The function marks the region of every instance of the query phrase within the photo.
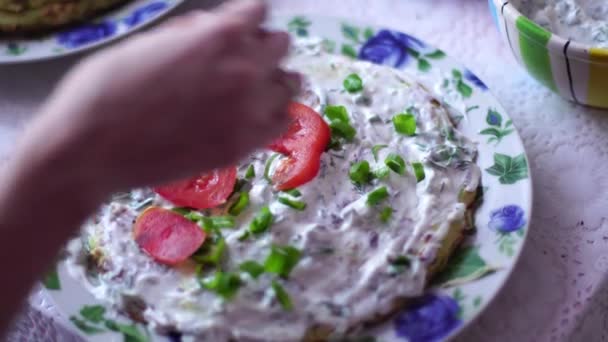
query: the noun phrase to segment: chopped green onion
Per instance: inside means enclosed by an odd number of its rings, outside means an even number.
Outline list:
[[[331,132],[335,135],[343,138],[347,140],[348,141],[352,141],[356,134],[356,130],[347,122],[338,121],[336,120],[337,121],[332,121],[329,126],[330,126]]]
[[[291,190],[282,191],[292,196],[293,197],[300,197],[302,195],[300,191],[297,189],[289,189]]]
[[[195,253],[192,257],[192,259],[199,263],[206,264],[210,264],[215,266],[219,265],[220,262],[226,248],[225,240],[223,238],[219,238],[215,243],[209,245],[205,244],[202,249],[204,251]]]
[[[350,122],[349,117],[347,110],[344,106],[327,106],[324,108],[324,112],[328,119],[332,122],[336,121],[345,123],[349,123]]]
[[[239,192],[247,183],[248,182],[244,179],[240,179],[239,177],[235,183],[235,184],[233,188],[233,193]]]
[[[305,210],[306,206],[306,203],[302,201],[294,200],[287,197],[281,196],[279,196],[278,199],[279,202],[294,209],[301,211]]]
[[[299,250],[294,247],[290,246],[285,246],[273,245],[271,248],[271,252],[265,261],[264,266],[266,272],[273,273],[285,278],[287,278],[292,269],[296,266],[300,259],[301,253]]]
[[[184,207],[175,207],[171,209],[172,211],[185,216],[191,212],[191,209]]]
[[[378,154],[381,149],[388,147],[388,145],[382,144],[378,145],[376,145],[372,147],[372,152],[375,161],[378,161]]]
[[[384,179],[389,176],[390,170],[388,167],[382,167],[373,171],[372,170],[372,175],[377,179]]]
[[[260,234],[264,232],[268,229],[271,224],[273,220],[273,216],[268,207],[269,206],[263,206],[261,210],[256,216],[253,220],[250,225],[250,232],[256,234]]]
[[[269,182],[271,182],[270,174],[270,169],[273,162],[280,154],[276,153],[269,157],[265,165],[264,174],[264,178]]]
[[[384,207],[380,213],[380,219],[383,223],[387,223],[390,219],[392,215],[393,211],[394,210],[390,207]]]
[[[358,185],[362,185],[368,182],[370,177],[370,166],[368,161],[363,160],[353,164],[349,171],[349,176],[352,182]]]
[[[405,169],[406,165],[405,162],[402,157],[397,154],[393,153],[391,153],[386,157],[385,161],[385,165],[397,174],[402,175],[405,173]]]
[[[195,222],[199,221],[203,219],[203,217],[200,213],[193,211],[191,211],[183,215],[185,218],[191,221]]]
[[[417,181],[418,182],[419,182],[425,179],[425,173],[423,164],[419,162],[415,162],[411,164],[414,171]]]
[[[249,194],[246,192],[241,192],[237,201],[231,205],[231,206],[228,211],[230,215],[237,216],[248,206],[249,202]]]
[[[249,260],[244,262],[240,264],[239,269],[244,272],[248,273],[252,278],[257,279],[259,275],[260,275],[265,272],[264,271],[264,266],[263,266],[257,262],[252,260]]]
[[[280,303],[284,310],[291,310],[293,309],[293,305],[290,298],[288,293],[286,291],[277,281],[273,280],[272,283],[272,288],[279,303]]]
[[[213,278],[201,281],[201,285],[207,289],[212,291],[216,293],[225,299],[231,299],[237,292],[242,283],[240,278],[237,274],[233,273],[225,273],[217,270]]]
[[[249,231],[245,231],[242,235],[238,237],[238,241],[241,242],[242,242],[248,239],[250,235],[250,232]]]
[[[205,217],[201,216],[200,222],[202,222],[203,229],[208,232],[222,228],[233,228],[235,225],[235,221],[233,217],[229,216],[211,216]]]
[[[355,93],[361,91],[363,88],[363,82],[361,78],[356,74],[354,73],[349,75],[344,79],[343,83],[344,89],[350,93]]]
[[[246,179],[251,179],[255,177],[255,170],[253,166],[254,165],[249,165],[246,171],[245,176]]]
[[[389,259],[390,266],[391,264],[391,269],[392,273],[402,273],[406,269],[410,267],[411,263],[410,259],[406,256],[401,255],[391,259]]]
[[[422,163],[418,162],[415,162],[411,164],[414,171],[415,177],[416,175],[417,182],[419,182],[425,179],[425,173],[424,168]]]
[[[374,190],[368,194],[367,199],[367,204],[370,205],[376,205],[387,198],[388,198],[389,194],[387,189],[385,185]]]
[[[416,129],[416,120],[413,114],[405,114],[401,113],[403,114],[398,114],[394,116],[392,120],[396,131],[401,134],[411,136],[415,135]]]

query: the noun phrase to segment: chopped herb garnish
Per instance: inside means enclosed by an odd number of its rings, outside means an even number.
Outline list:
[[[249,165],[247,169],[245,174],[245,178],[249,180],[255,177],[255,170],[253,166],[254,165]]]
[[[327,106],[324,108],[324,112],[327,117],[330,121],[330,122],[337,121],[341,122],[348,123],[350,122],[348,113],[346,107],[342,106]]]
[[[387,198],[388,198],[389,194],[387,189],[385,185],[374,190],[368,194],[367,199],[367,204],[370,205],[376,205]]]
[[[411,164],[414,171],[415,177],[416,175],[417,182],[419,182],[425,179],[425,173],[424,168],[422,163],[418,162],[415,162]]]
[[[237,292],[242,283],[240,278],[237,274],[233,273],[225,273],[217,270],[213,278],[207,279],[200,282],[203,287],[216,293],[225,299],[231,299]]]
[[[347,140],[347,141],[351,141],[355,136],[356,135],[356,131],[354,127],[352,126],[347,122],[338,121],[336,120],[337,121],[332,121],[329,126],[330,126],[331,132],[335,135],[343,138]]]
[[[283,191],[293,197],[300,197],[302,195],[300,191],[297,189],[291,189],[289,190]]]
[[[291,310],[293,309],[293,305],[289,296],[289,295],[283,287],[275,280],[273,280],[272,283],[272,287],[274,291],[276,297],[279,303],[280,303],[284,310]]]
[[[235,183],[234,187],[233,188],[233,193],[239,192],[247,183],[247,180],[239,178]]]
[[[257,279],[257,277],[263,273],[264,273],[264,266],[263,266],[257,262],[252,260],[249,260],[244,262],[240,264],[239,269],[244,272],[248,273],[252,278]]]
[[[393,211],[394,210],[390,207],[384,207],[380,213],[380,219],[383,223],[387,223],[390,219],[392,215]]]
[[[410,259],[406,256],[401,255],[396,257],[389,259],[389,262],[391,266],[391,269],[392,273],[401,273],[406,269],[410,267],[411,263]]]
[[[272,222],[273,216],[268,207],[269,206],[263,206],[261,210],[256,216],[253,220],[250,225],[250,232],[256,234],[260,234],[264,232],[268,229]]]
[[[249,231],[245,231],[242,235],[238,237],[238,241],[242,242],[248,239],[250,235],[250,232]]]
[[[361,91],[363,88],[363,84],[362,80],[359,76],[359,75],[353,73],[353,74],[348,75],[343,82],[343,85],[346,91],[350,93],[355,93]]]
[[[372,147],[372,152],[375,161],[378,161],[378,154],[381,149],[388,147],[388,145],[380,144],[382,145],[376,145]]]
[[[384,179],[389,176],[390,170],[388,167],[382,167],[378,169],[377,169],[372,172],[372,175],[377,179]]]
[[[266,272],[273,273],[285,278],[287,278],[292,270],[300,260],[301,252],[294,247],[290,246],[285,246],[273,245],[271,248],[271,252],[266,259],[264,264],[264,268]]]
[[[403,114],[398,114],[394,116],[392,120],[396,131],[401,134],[411,136],[415,135],[416,131],[416,118],[411,114],[407,114],[401,113]]]
[[[385,161],[385,165],[397,174],[402,175],[405,173],[405,162],[403,158],[397,154],[393,153],[391,153],[386,157]]]
[[[193,211],[191,211],[183,215],[185,218],[191,221],[195,222],[199,221],[203,219],[203,217],[200,213]]]
[[[273,162],[279,155],[277,152],[269,157],[265,165],[264,174],[264,178],[269,182],[271,182],[270,173],[271,166]]]
[[[292,199],[287,197],[281,196],[278,197],[278,202],[285,205],[297,210],[301,211],[305,210],[306,206],[306,203],[302,201]]]
[[[191,212],[191,209],[184,207],[175,207],[171,209],[172,211],[185,216]]]
[[[367,183],[370,178],[370,166],[368,161],[363,160],[355,163],[352,165],[349,171],[349,176],[352,182],[360,186]]]
[[[222,228],[231,228],[235,227],[235,221],[233,217],[229,216],[211,216],[205,217],[201,216],[200,222],[202,222],[202,226],[206,232],[210,232]]]
[[[241,192],[237,201],[230,206],[229,211],[228,211],[230,215],[237,216],[248,206],[249,202],[249,194],[246,192]]]
[[[209,264],[214,266],[218,266],[224,253],[226,247],[225,240],[220,237],[214,242],[208,245],[204,244],[201,252],[194,253],[191,258],[199,263],[205,264]]]

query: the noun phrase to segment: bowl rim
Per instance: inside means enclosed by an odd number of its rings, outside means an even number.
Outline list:
[[[497,12],[502,13],[502,16],[512,22],[520,33],[525,36],[531,41],[540,45],[546,46],[550,53],[562,55],[567,51],[568,57],[569,58],[596,64],[608,64],[608,48],[601,48],[564,38],[556,33],[552,32],[541,26],[520,12],[511,1],[505,0],[489,0],[493,1]],[[520,17],[525,19],[526,26],[517,25],[517,21]]]

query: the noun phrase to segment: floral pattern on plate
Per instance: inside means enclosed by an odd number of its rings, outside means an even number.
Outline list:
[[[478,163],[482,171],[482,186],[478,190],[483,198],[474,218],[477,229],[455,253],[442,273],[437,276],[428,292],[422,297],[412,301],[392,318],[380,325],[363,331],[352,340],[374,342],[432,342],[445,340],[470,323],[499,291],[513,268],[526,239],[531,208],[531,183],[524,148],[516,131],[501,105],[487,90],[485,83],[470,71],[438,49],[428,45],[418,38],[389,29],[351,23],[346,20],[318,17],[274,17],[269,25],[274,28],[286,29],[297,37],[315,36],[322,38],[325,49],[356,59],[361,59],[406,70],[414,74],[443,101],[458,112],[453,119],[463,133],[479,143]],[[68,317],[77,318],[64,323],[74,325],[92,341],[120,341],[128,339],[135,341],[182,341],[182,336],[178,331],[163,336],[147,330],[142,326],[130,322],[124,317],[109,317],[110,310],[98,308],[101,304],[68,275],[64,265],[59,263],[57,270],[52,270],[44,280],[50,293]],[[122,23],[136,23],[165,9],[148,3],[148,7],[123,18]],[[93,332],[84,331],[81,322],[98,329]],[[110,328],[105,324],[107,320],[120,323],[122,330],[110,323]],[[91,307],[104,314],[90,316]]]

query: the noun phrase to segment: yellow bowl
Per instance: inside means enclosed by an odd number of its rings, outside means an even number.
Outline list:
[[[507,0],[489,0],[490,9],[496,24],[502,36],[509,45],[512,52],[521,65],[525,67],[528,73],[544,85],[568,100],[578,103],[601,108],[608,108],[608,49],[595,48],[566,39],[548,31],[523,15]]]

